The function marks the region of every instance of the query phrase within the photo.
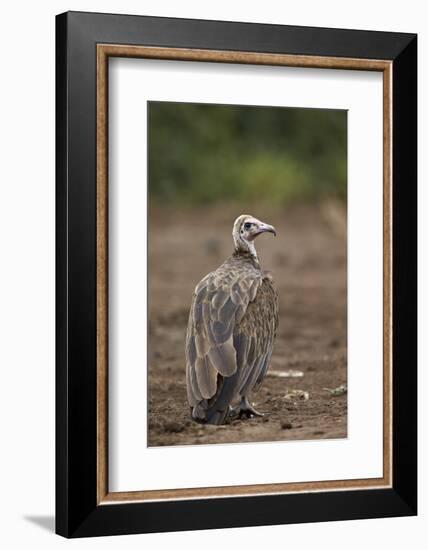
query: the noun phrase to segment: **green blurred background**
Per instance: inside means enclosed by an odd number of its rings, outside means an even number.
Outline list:
[[[337,110],[200,104],[160,102],[149,102],[149,182],[150,198],[153,203],[191,205],[240,200],[268,202],[277,206],[288,205],[293,202],[306,202],[334,196],[344,200],[346,196],[347,164],[347,111]]]

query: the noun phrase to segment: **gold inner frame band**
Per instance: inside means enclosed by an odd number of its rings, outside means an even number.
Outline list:
[[[392,61],[329,57],[176,48],[97,44],[97,174],[96,178],[97,210],[97,282],[97,495],[97,504],[102,505],[111,503],[230,497],[286,493],[383,488],[392,486],[392,414],[393,410],[392,395],[392,72],[393,66]],[[120,492],[109,492],[108,483],[108,61],[109,57],[125,57],[155,59],[284,66],[297,67],[376,71],[383,73],[383,476],[379,478],[264,484],[233,486]]]

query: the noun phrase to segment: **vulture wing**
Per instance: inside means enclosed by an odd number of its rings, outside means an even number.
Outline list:
[[[269,275],[253,269],[234,269],[230,266],[224,266],[206,276],[196,287],[190,311],[186,341],[186,368],[188,399],[196,417],[216,423],[223,422],[230,404],[235,397],[247,395],[253,388],[261,383],[268,368],[277,327],[278,311],[278,303],[277,294]]]
[[[238,363],[241,359],[238,355],[240,351],[236,346],[236,331],[240,324],[249,305],[255,298],[262,281],[260,274],[253,270],[247,271],[220,268],[206,276],[196,287],[191,306],[186,339],[186,366],[188,397],[190,405],[194,406],[204,400],[208,400],[214,397],[219,390],[218,375],[223,379],[230,378],[237,382]]]
[[[235,347],[237,351],[238,363],[238,369],[240,373],[238,388],[239,394],[243,396],[258,388],[263,380],[269,365],[278,323],[278,297],[270,276],[265,274],[254,301],[249,304],[246,312],[237,328],[235,339]]]

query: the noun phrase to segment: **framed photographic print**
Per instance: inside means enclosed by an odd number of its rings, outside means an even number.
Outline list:
[[[416,35],[408,34],[69,12],[56,17],[57,225],[56,517],[58,534],[71,537],[414,515],[417,509],[416,440]]]

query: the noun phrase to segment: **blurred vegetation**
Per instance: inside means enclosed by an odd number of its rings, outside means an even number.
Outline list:
[[[325,195],[345,198],[347,173],[347,111],[332,110],[175,103],[163,102],[149,102],[149,181],[150,199],[169,203],[195,204],[224,200],[268,201],[276,204],[317,199]]]

